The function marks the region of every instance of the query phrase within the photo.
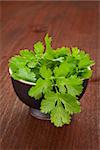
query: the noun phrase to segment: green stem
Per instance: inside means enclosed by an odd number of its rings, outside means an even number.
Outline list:
[[[55,87],[56,93],[59,93],[56,86]]]
[[[53,76],[50,78],[47,79],[62,79],[66,77],[61,76],[63,77],[55,77]]]

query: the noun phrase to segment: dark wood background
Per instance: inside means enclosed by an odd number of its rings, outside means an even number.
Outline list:
[[[14,149],[23,150],[99,150],[99,110],[99,104],[100,97],[99,92],[100,70],[99,66],[100,62],[100,47],[99,42],[100,38],[99,35],[100,31],[99,22],[100,17],[99,10],[99,2],[1,2],[0,4],[1,8],[0,27],[1,42],[0,51],[0,101],[0,123],[0,132],[1,150],[16,150]],[[96,63],[93,69],[94,70],[92,79],[89,82],[86,92],[81,100],[82,113],[74,115],[71,125],[66,125],[61,128],[57,128],[52,125],[49,121],[43,121],[33,118],[29,113],[29,108],[20,101],[14,92],[8,72],[8,59],[15,54],[17,54],[20,49],[29,48],[33,48],[33,43],[38,40],[42,40],[44,36],[48,32],[53,38],[53,47],[59,47],[63,45],[72,46],[77,46],[89,53]]]

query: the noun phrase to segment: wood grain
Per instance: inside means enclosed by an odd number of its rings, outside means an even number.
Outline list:
[[[0,123],[0,132],[1,150],[16,150],[14,149],[23,150],[99,150],[99,113],[100,107],[99,103],[100,97],[99,89],[100,77],[100,57],[100,47],[99,42],[100,38],[99,36],[100,30],[99,23],[100,15],[99,6],[100,2],[1,2],[0,5],[1,9],[0,26],[0,35],[2,35],[1,41],[0,52],[0,69],[2,74],[0,74]],[[8,59],[15,54],[17,54],[20,49],[27,48],[33,49],[33,43],[38,40],[42,40],[44,36],[47,31],[53,38],[53,47],[59,47],[63,45],[72,46],[77,46],[81,48],[86,50],[91,56],[95,60],[96,64],[93,69],[94,71],[92,79],[89,82],[88,87],[85,94],[81,100],[82,111],[80,114],[74,115],[71,125],[66,125],[61,128],[57,128],[52,125],[49,121],[44,121],[36,119],[30,116],[28,107],[23,104],[17,97],[14,92],[8,72]]]

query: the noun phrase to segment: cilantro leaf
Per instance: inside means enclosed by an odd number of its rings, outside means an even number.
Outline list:
[[[45,39],[46,50],[47,52],[51,50],[52,50],[51,44],[52,40],[52,38],[47,35],[49,34],[46,34]]]
[[[18,71],[18,69],[20,69],[22,67],[26,67],[28,65],[29,68],[31,68],[35,67],[37,63],[36,60],[36,59],[33,52],[28,50],[21,50],[20,53],[21,54],[11,58],[9,62],[9,65],[13,73]],[[34,61],[34,66],[33,64]]]
[[[83,69],[78,71],[78,75],[83,79],[89,79],[92,75],[92,70],[87,68],[88,69]]]
[[[38,62],[35,60],[30,62],[26,65],[30,68],[35,68]]]
[[[70,118],[71,118],[69,114],[63,107],[61,103],[62,102],[58,102],[56,107],[54,107],[56,108],[52,110],[50,116],[51,122],[54,123],[55,126],[60,127],[65,124],[69,124],[70,122]]]
[[[72,47],[72,56],[76,58],[78,57],[80,50],[76,47]]]
[[[25,67],[21,68],[20,67],[17,73],[17,77],[19,77],[21,79],[34,82],[36,80],[35,75],[33,72],[31,72],[29,68]]]
[[[62,76],[66,77],[70,72],[72,75],[75,68],[75,65],[73,64],[67,63],[67,61],[65,61],[61,63],[60,66],[55,68],[54,71],[54,75],[57,77],[61,77]]]
[[[50,113],[52,109],[53,110],[54,109],[56,101],[57,101],[57,97],[55,93],[52,91],[45,94],[45,99],[43,99],[41,103],[41,107],[40,108],[42,113]]]
[[[34,49],[35,55],[38,60],[43,56],[44,48],[43,43],[39,41],[40,42],[38,42],[34,44]]]
[[[70,116],[68,112],[68,111],[65,110],[60,100],[61,98],[59,94],[58,93],[50,92],[51,93],[46,93],[45,98],[46,99],[42,100],[41,105],[41,112],[46,113],[50,113],[50,117],[52,124],[53,122],[55,126],[59,127],[63,125],[64,124],[69,124],[70,122]]]
[[[27,64],[29,68],[34,68],[37,64],[38,63],[36,58],[34,52],[26,49],[25,50],[21,50],[20,53],[20,54],[22,57],[23,58],[24,57],[27,61],[28,63]]]
[[[51,46],[52,38],[48,36],[48,33],[45,37],[46,51],[44,57],[45,58],[50,60],[55,61],[63,62],[64,58],[63,56],[69,55],[70,53],[70,49],[66,47],[62,47],[55,50],[53,50],[53,48]]]
[[[32,97],[36,97],[34,98],[38,99],[42,96],[42,92],[44,95],[47,91],[48,93],[48,90],[52,89],[52,83],[49,78],[51,77],[52,73],[52,71],[48,68],[47,70],[46,66],[42,66],[40,69],[40,75],[45,79],[40,78],[37,80],[36,85],[31,88],[29,92],[29,95]]]
[[[56,58],[61,57],[68,55],[70,55],[71,54],[70,49],[71,48],[65,47],[60,47],[62,48],[58,48],[55,50],[55,54]]]
[[[29,68],[25,67],[23,67],[19,68],[16,72],[12,72],[12,77],[16,80],[20,80],[20,79],[32,82],[36,82],[34,81],[36,80],[34,72],[31,72]]]
[[[13,71],[12,76],[15,80],[23,80],[33,82],[37,81],[36,80],[34,72],[31,72],[29,68],[25,67],[21,67],[23,68],[20,68],[16,71],[18,72],[14,72]]]
[[[32,71],[27,67],[27,64],[34,58],[33,54],[34,53],[27,50],[21,50],[20,52],[21,56],[19,55],[11,58],[9,62],[9,66],[12,71],[12,77],[16,80],[20,80],[20,79],[33,82],[36,80],[34,72],[30,72]],[[25,55],[29,54],[28,55],[28,56]]]
[[[75,113],[77,113],[81,111],[80,104],[80,102],[76,99],[77,98],[72,96],[72,95],[65,93],[67,94],[62,94],[60,95],[62,103],[64,104],[65,110],[72,114]]]
[[[80,61],[79,62],[78,67],[81,68],[86,68],[90,66],[94,65],[94,61],[90,59],[89,55],[88,54],[84,54],[84,58],[81,54],[82,53],[81,51],[79,58]]]
[[[31,87],[28,93],[29,95],[30,96],[35,98],[38,99],[42,96],[42,92],[43,94],[47,93],[51,88],[52,90],[52,82],[50,80],[46,79],[45,80],[41,78],[40,77],[37,81],[35,86]]]
[[[9,66],[12,67],[13,64],[16,68],[20,67],[19,68],[26,65],[28,61],[29,60],[25,60],[27,59],[20,57],[22,56],[17,55],[17,56],[11,58],[9,62]],[[13,67],[13,69],[14,69],[14,68]]]
[[[83,51],[82,50],[80,51],[77,47],[73,47],[72,50],[72,56],[76,58],[77,61],[78,59],[78,66],[81,70],[81,68],[86,68],[91,66],[94,65],[94,61],[90,59],[90,56]]]
[[[81,79],[74,75],[70,76],[70,77],[66,79],[66,83],[65,83],[69,94],[74,95],[72,96],[80,95],[82,91],[83,88],[82,83],[83,83],[82,79]]]
[[[67,91],[65,86],[66,80],[66,78],[64,77],[60,79],[56,79],[56,83],[59,89],[59,92],[63,93],[67,93],[65,92]]]
[[[30,50],[26,49],[24,50],[20,50],[20,55],[25,58],[29,60],[34,60],[35,58],[34,52]]]
[[[20,57],[22,56],[16,55],[18,56],[12,57],[9,61],[9,66],[13,73],[14,73],[20,68],[24,66],[26,66],[26,65],[28,61],[29,60],[25,60],[27,59]]]
[[[42,66],[40,69],[40,74],[43,78],[47,79],[45,78],[51,78],[52,74],[52,72],[50,68],[47,69],[46,66]]]
[[[54,51],[51,45],[52,39],[52,38],[47,35],[49,34],[46,34],[45,38],[45,42],[46,50],[44,55],[44,59],[46,59],[50,60],[54,59],[55,53],[54,55]]]
[[[50,93],[46,93],[45,95],[45,99],[42,100],[41,104],[41,108],[40,108],[42,113],[50,113],[51,122],[55,124],[54,125],[58,127],[58,126],[62,126],[64,124],[69,124],[70,122],[70,114],[77,113],[81,111],[80,106],[80,104],[75,97],[71,96],[72,95],[65,93],[67,94],[63,94],[51,92]]]

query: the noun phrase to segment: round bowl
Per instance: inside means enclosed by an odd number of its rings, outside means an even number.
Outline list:
[[[34,85],[35,85],[35,83],[29,82],[22,80],[15,80],[11,77],[12,84],[15,92],[19,99],[24,103],[30,107],[30,109],[31,115],[39,119],[46,120],[50,120],[50,118],[49,114],[45,114],[40,112],[40,106],[42,99],[42,98],[38,100],[35,100],[35,98],[30,97],[28,94],[29,89]],[[85,81],[84,79],[83,86],[83,90],[79,97],[77,98],[80,100],[83,95],[85,92],[88,82],[87,78]],[[10,77],[12,73],[10,69],[9,68]]]

